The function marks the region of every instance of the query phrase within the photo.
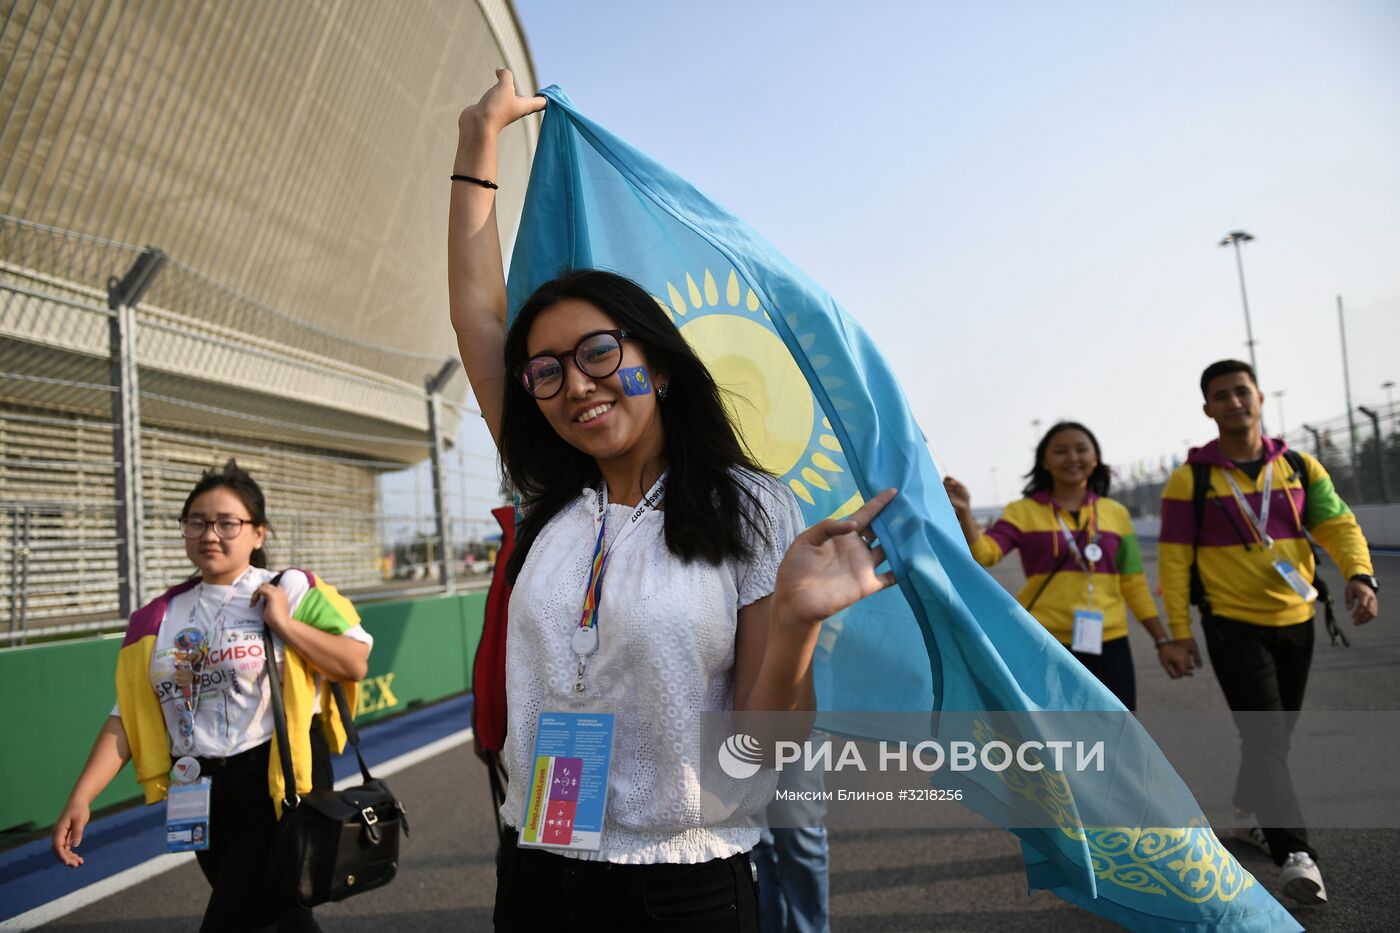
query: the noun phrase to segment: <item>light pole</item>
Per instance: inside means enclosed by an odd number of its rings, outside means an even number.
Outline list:
[[[1387,394],[1387,409],[1391,416],[1393,422],[1400,421],[1400,416],[1396,412],[1394,405],[1392,391],[1396,384],[1393,380],[1388,380],[1381,384],[1381,388],[1385,390]]]
[[[1270,396],[1278,400],[1279,414],[1280,419],[1278,437],[1286,439],[1286,432],[1283,399],[1286,390],[1278,390],[1270,393]]]
[[[1342,296],[1337,295],[1337,306],[1343,367],[1344,383],[1349,439],[1350,461],[1351,468],[1354,476],[1359,475],[1359,467],[1357,444],[1357,432],[1354,417],[1350,381],[1347,341],[1345,329],[1344,310]]]
[[[1255,352],[1255,342],[1253,337],[1240,249],[1240,243],[1252,241],[1254,237],[1243,230],[1235,230],[1224,236],[1218,245],[1222,247],[1233,246],[1235,254],[1247,335],[1247,344],[1250,356],[1250,363],[1255,372],[1256,383],[1259,377],[1258,368]]]

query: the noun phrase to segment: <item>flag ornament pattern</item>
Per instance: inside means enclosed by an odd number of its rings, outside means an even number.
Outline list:
[[[860,326],[818,286],[743,223],[663,166],[579,113],[558,87],[540,91],[548,100],[507,284],[512,317],[538,285],[576,268],[600,268],[626,275],[648,290],[726,390],[731,417],[756,458],[793,491],[809,524],[852,513],[866,497],[892,485],[901,492],[873,523],[900,585],[869,597],[824,624],[814,662],[820,727],[858,737],[884,738],[864,731],[860,712],[918,713],[925,739],[951,711],[997,711],[998,731],[1042,738],[1054,730],[1038,714],[1076,709],[1121,714],[1113,761],[1104,775],[1003,771],[977,778],[963,798],[968,806],[1020,837],[1029,883],[1133,929],[1269,931],[1302,929],[1223,848],[1178,776],[1133,718],[971,558],[924,439],[890,367]],[[1153,821],[1163,810],[1192,816],[1173,822]],[[1117,808],[1104,819],[1097,802],[1111,797]],[[1025,819],[1028,805],[1042,818]]]

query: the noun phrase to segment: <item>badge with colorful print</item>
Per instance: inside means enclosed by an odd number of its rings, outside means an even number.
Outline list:
[[[175,761],[171,774],[172,779],[179,784],[191,784],[200,777],[201,769],[198,760],[190,756],[182,756]]]
[[[1095,542],[1091,542],[1084,548],[1084,557],[1091,563],[1099,561],[1103,555],[1102,548]]]
[[[205,648],[206,637],[202,630],[192,627],[188,627],[178,632],[174,640],[174,646],[177,652],[183,652],[191,658],[202,654]]]

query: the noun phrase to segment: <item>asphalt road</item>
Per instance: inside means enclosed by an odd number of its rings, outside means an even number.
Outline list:
[[[1011,931],[1109,930],[1115,927],[1042,891],[1027,897],[1018,846],[1008,833],[973,830],[845,830],[831,832],[831,926],[838,931],[932,930]],[[400,876],[391,886],[352,901],[317,909],[325,930],[422,933],[426,931],[489,929],[494,887],[494,831],[485,772],[464,745],[395,775],[389,783],[409,805],[414,833],[405,845]],[[1321,931],[1390,931],[1400,925],[1400,886],[1395,882],[1400,859],[1400,830],[1313,830],[1312,840],[1321,853],[1330,904],[1294,912],[1305,928]],[[1377,568],[1382,584],[1382,618],[1360,630],[1346,623],[1353,647],[1329,647],[1324,636],[1317,646],[1307,706],[1322,709],[1400,709],[1400,557],[1380,556]],[[52,923],[52,928],[120,933],[197,929],[208,887],[192,864],[154,878]],[[1186,680],[1170,682],[1157,666],[1151,643],[1138,628],[1130,634],[1138,671],[1141,709],[1226,709],[1218,687],[1208,671]],[[1274,889],[1278,869],[1259,851],[1228,839],[1227,844],[1262,884]],[[1010,588],[1020,585],[1019,570],[1009,567],[997,569],[995,576]],[[1155,547],[1144,545],[1149,575],[1155,585]],[[1341,593],[1335,568],[1324,569]],[[1364,762],[1348,761],[1337,767],[1364,767]]]

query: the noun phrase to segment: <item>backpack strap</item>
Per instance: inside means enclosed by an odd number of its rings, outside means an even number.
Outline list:
[[[1209,463],[1191,462],[1193,482],[1193,507],[1194,521],[1191,564],[1189,570],[1189,604],[1199,608],[1203,621],[1211,615],[1209,599],[1205,592],[1198,565],[1198,550],[1205,510],[1205,501],[1211,484],[1211,467]]]

